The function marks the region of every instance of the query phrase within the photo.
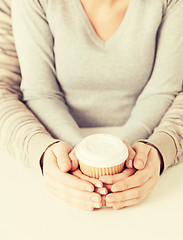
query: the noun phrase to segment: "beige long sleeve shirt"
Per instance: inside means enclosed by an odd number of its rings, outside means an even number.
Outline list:
[[[49,133],[45,129],[28,109],[22,101],[22,95],[20,89],[21,76],[20,72],[19,65],[13,39],[11,23],[11,0],[1,0],[0,3],[0,141],[1,147],[5,148],[17,159],[21,161],[26,165],[39,169],[39,160],[46,147],[58,140],[51,137]]]
[[[57,140],[52,137],[27,108],[22,101],[22,95],[20,89],[21,76],[12,34],[11,19],[11,0],[1,0],[0,5],[0,139],[1,145],[8,149],[16,158],[22,161],[27,165],[32,167],[37,166],[39,169],[39,161],[42,154],[48,146]],[[157,147],[162,155],[164,162],[164,169],[183,160],[182,152],[183,136],[183,95],[182,93],[178,95],[169,111],[165,115],[160,124],[149,139],[145,141],[150,143]]]

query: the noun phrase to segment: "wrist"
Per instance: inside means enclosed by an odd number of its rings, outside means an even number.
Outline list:
[[[43,153],[42,154],[40,160],[40,167],[43,175],[44,175],[43,171],[44,157],[45,152],[52,146],[57,143],[61,141],[59,140],[56,141],[47,146]]]
[[[159,160],[160,168],[159,175],[161,175],[163,171],[164,167],[164,163],[162,155],[157,147],[150,143],[144,143],[150,146],[154,149],[156,150]]]

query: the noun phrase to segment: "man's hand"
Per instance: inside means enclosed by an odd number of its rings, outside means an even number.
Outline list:
[[[115,209],[120,209],[129,206],[135,205],[142,201],[152,190],[159,180],[160,176],[160,172],[161,158],[158,151],[153,147],[143,143],[135,143],[132,147],[136,153],[134,159],[130,159],[134,163],[130,167],[133,171],[133,166],[137,169],[140,168],[140,170],[134,171],[134,175],[127,177],[129,178],[124,178],[123,174],[126,171],[131,169],[126,169],[121,174],[110,176],[104,176],[99,179],[104,182],[104,186],[107,184],[113,184],[111,187],[111,192],[106,197],[106,205]],[[144,164],[138,164],[140,160]],[[120,175],[123,176],[120,180]]]
[[[51,192],[59,198],[67,203],[83,209],[92,211],[95,208],[102,208],[102,199],[100,193],[94,192],[95,188],[102,187],[103,185],[101,181],[97,179],[86,178],[82,173],[77,171],[78,166],[78,162],[76,158],[72,148],[68,143],[63,142],[59,142],[52,145],[46,150],[42,159],[44,180],[46,185]],[[73,175],[67,171],[73,171]],[[102,189],[106,192],[106,189]]]

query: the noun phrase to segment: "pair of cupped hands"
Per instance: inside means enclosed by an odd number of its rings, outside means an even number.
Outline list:
[[[160,177],[161,158],[158,151],[153,147],[145,143],[139,142],[131,146],[126,141],[125,143],[128,149],[129,155],[125,163],[126,167],[121,173],[114,175],[103,176],[98,179],[88,177],[81,172],[78,167],[78,161],[75,155],[75,148],[65,142],[60,141],[50,146],[45,152],[42,158],[43,175],[46,186],[56,196],[67,203],[79,208],[91,211],[101,208],[105,204],[106,207],[111,207],[114,209],[120,209],[140,203],[151,191],[157,183]]]

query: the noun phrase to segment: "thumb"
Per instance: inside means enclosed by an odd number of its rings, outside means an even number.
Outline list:
[[[59,167],[61,171],[65,173],[69,171],[70,171],[72,166],[71,161],[69,157],[69,155],[62,155],[62,156],[61,158],[57,158],[57,162]]]
[[[78,160],[75,154],[75,152],[76,148],[75,148],[70,152],[69,156],[71,160],[71,171],[73,171],[77,169],[78,168],[78,164],[79,164]]]
[[[51,149],[57,160],[57,164],[59,168],[62,172],[67,172],[71,170],[71,160],[69,156],[69,154],[72,150],[72,148],[68,143],[64,142],[60,142],[56,144],[51,147]]]
[[[135,156],[135,152],[132,148],[129,143],[123,140],[124,143],[128,149],[128,158],[127,158],[125,163],[127,168],[133,168],[133,160]]]
[[[139,143],[136,143],[131,147],[135,150],[136,154],[134,160],[134,167],[139,170],[141,170],[145,168],[146,163],[148,159],[148,156],[150,152],[151,148],[150,146],[141,142],[137,142]]]

